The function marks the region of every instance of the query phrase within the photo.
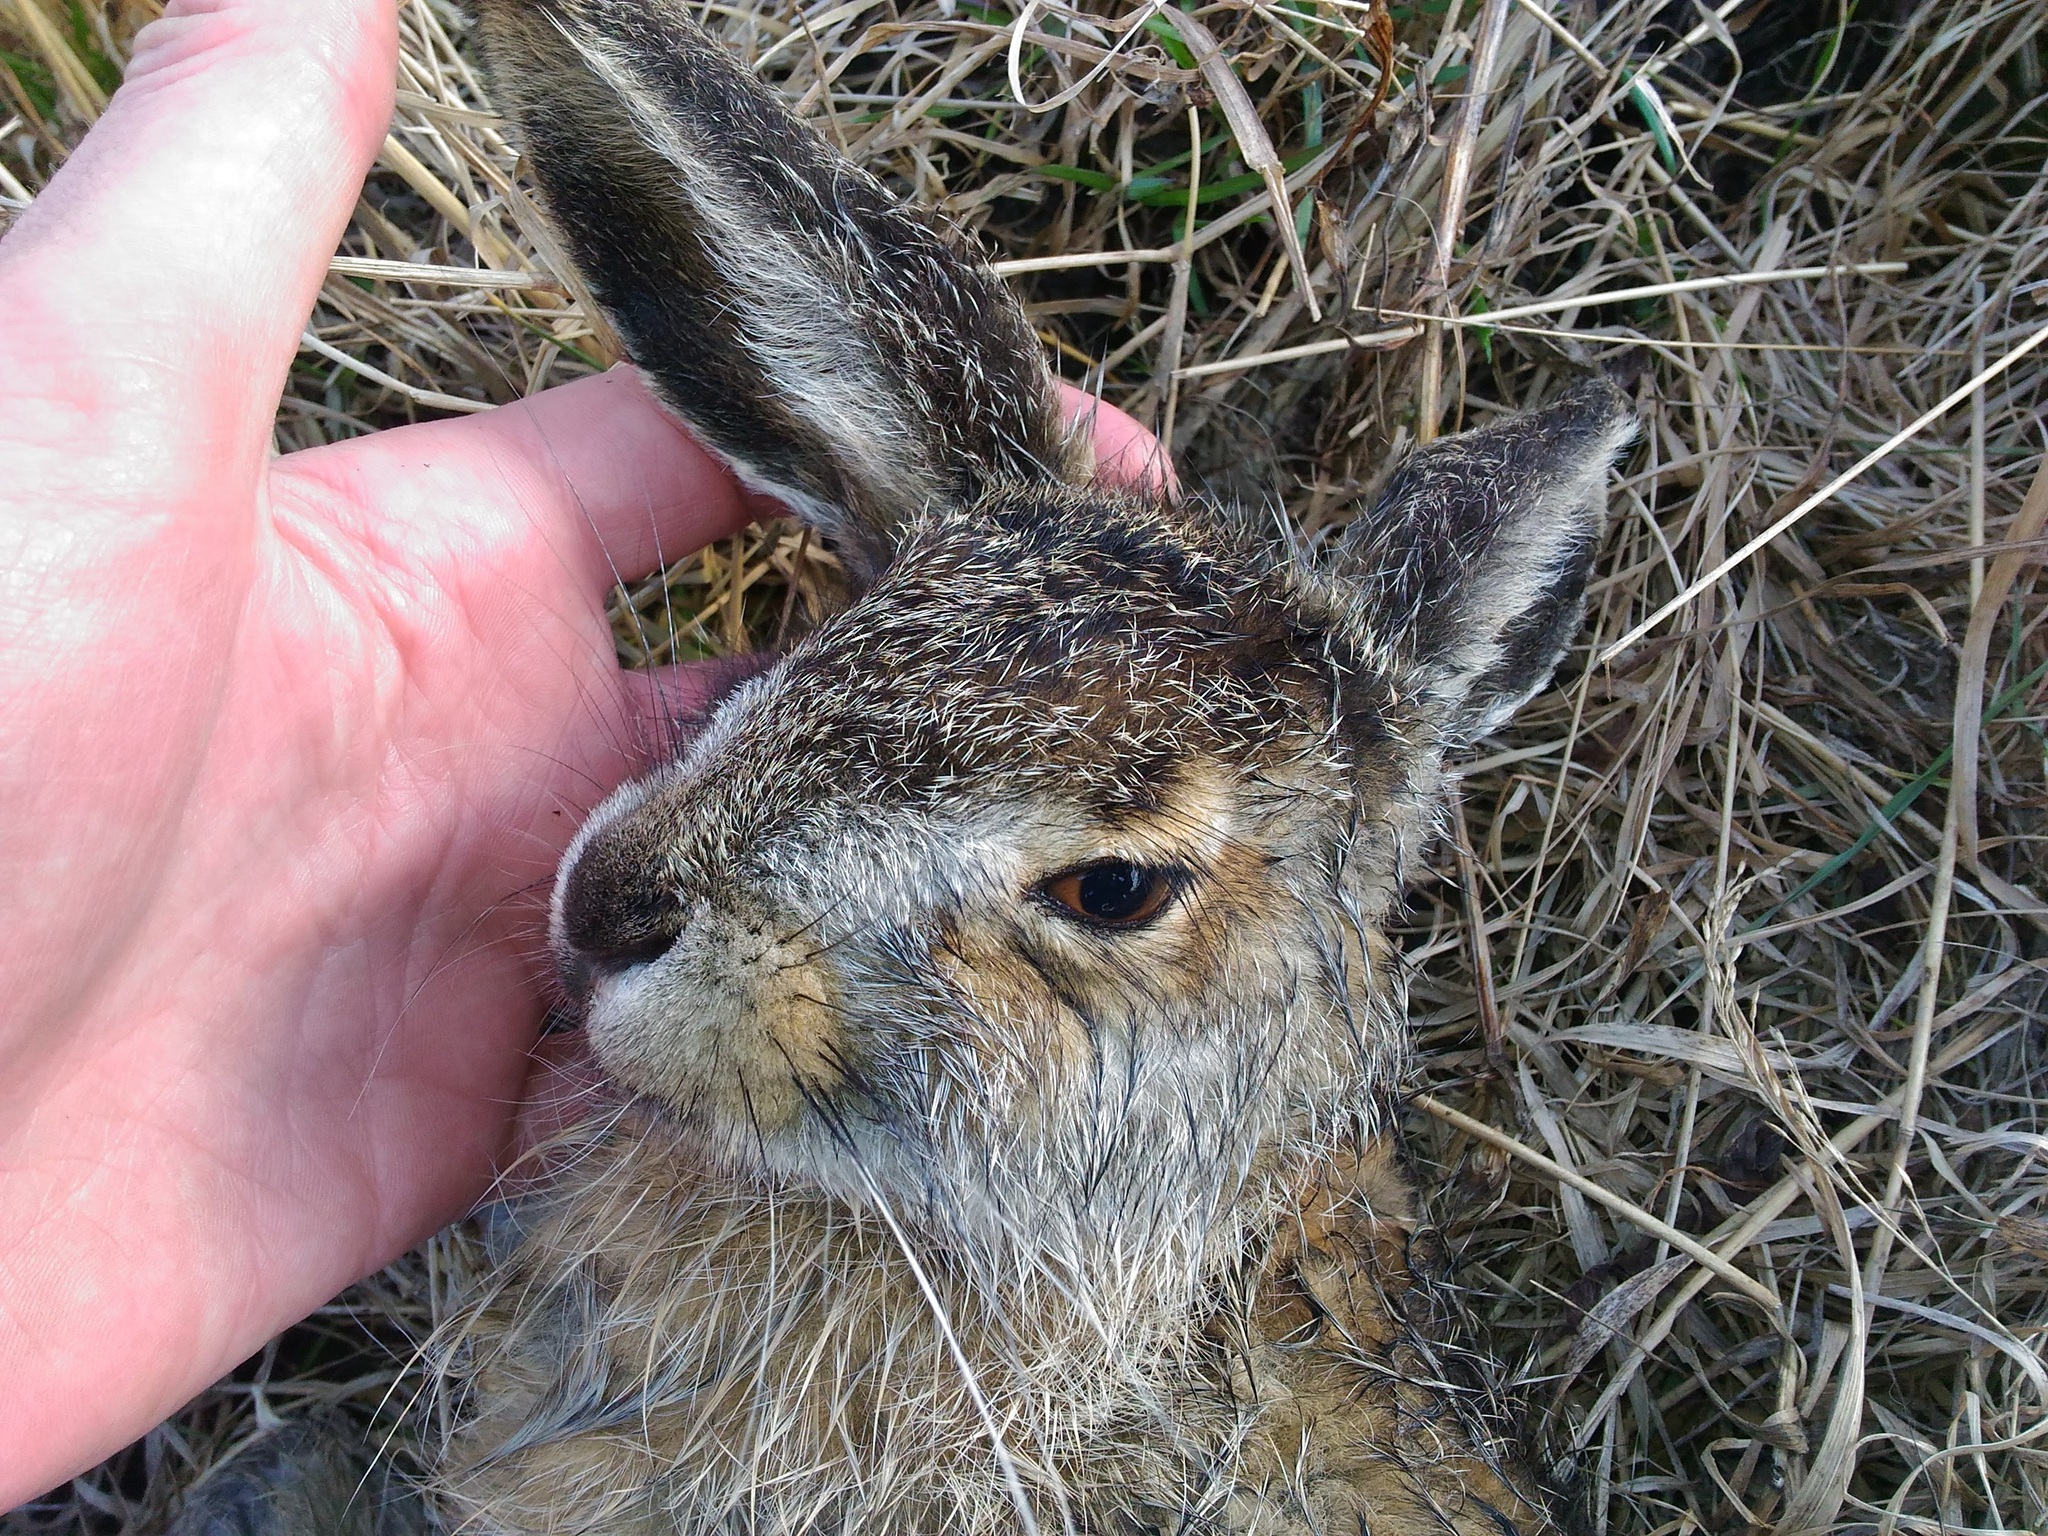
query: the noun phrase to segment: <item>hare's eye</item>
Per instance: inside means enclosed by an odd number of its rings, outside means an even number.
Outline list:
[[[1174,894],[1175,883],[1169,872],[1120,860],[1105,860],[1052,876],[1039,887],[1040,893],[1067,913],[1096,925],[1121,928],[1135,927],[1157,916]]]

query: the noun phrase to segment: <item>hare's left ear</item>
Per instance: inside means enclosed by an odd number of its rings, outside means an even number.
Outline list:
[[[472,0],[497,93],[518,124],[536,179],[585,279],[659,394],[746,482],[781,498],[833,540],[858,577],[883,565],[906,527],[926,507],[971,504],[988,485],[1058,482],[1072,472],[1051,374],[1022,311],[991,272],[793,119],[769,90],[696,25],[684,0]]]
[[[1551,405],[1416,450],[1396,469],[1374,509],[1354,522],[1335,552],[1330,572],[1347,592],[1362,637],[1420,697],[1446,746],[1459,747],[1491,732],[1547,682],[1581,624],[1587,580],[1606,520],[1608,482],[1616,456],[1637,430],[1614,384],[1597,376],[1573,386]]]

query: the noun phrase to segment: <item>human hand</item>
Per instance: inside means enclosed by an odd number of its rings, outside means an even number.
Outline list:
[[[580,813],[635,767],[654,684],[618,671],[603,608],[613,583],[733,530],[760,509],[657,408],[630,370],[584,381],[490,414],[423,425],[278,459],[268,452],[272,420],[301,328],[391,113],[396,36],[389,0],[193,0],[142,33],[125,87],[65,169],[0,246],[0,758],[0,1299],[0,1509],[116,1449],[350,1281],[381,1266],[474,1201],[508,1150],[540,1015],[540,900]],[[1101,462],[1135,464],[1151,440],[1106,409],[1095,424]]]

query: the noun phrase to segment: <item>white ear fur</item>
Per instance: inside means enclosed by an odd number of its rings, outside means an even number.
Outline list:
[[[1338,549],[1331,575],[1348,588],[1356,626],[1371,650],[1389,659],[1428,702],[1445,745],[1461,745],[1491,732],[1546,683],[1579,626],[1587,577],[1606,521],[1607,482],[1614,460],[1637,430],[1615,385],[1597,377],[1574,386],[1551,405],[1419,449],[1396,469],[1376,507],[1355,522]]]
[[[1547,683],[1583,614],[1585,567],[1595,553],[1606,521],[1609,478],[1615,458],[1637,433],[1635,421],[1616,417],[1564,477],[1548,485],[1524,513],[1506,523],[1461,598],[1460,637],[1441,657],[1434,689],[1441,704],[1458,719],[1457,736],[1469,742],[1493,733]],[[1509,654],[1521,625],[1567,584],[1573,588],[1566,633],[1551,625],[1547,639],[1556,648],[1545,658],[1532,656],[1518,668]],[[1497,689],[1483,685],[1505,667],[1520,680],[1501,679]],[[1524,642],[1540,647],[1545,641],[1532,634]]]

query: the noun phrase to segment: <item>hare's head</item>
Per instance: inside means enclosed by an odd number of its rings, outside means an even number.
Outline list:
[[[659,392],[748,482],[783,498],[833,542],[862,587],[854,603],[731,697],[685,754],[602,804],[563,863],[554,937],[601,1063],[721,1159],[968,1229],[1157,1236],[1162,1220],[1206,1230],[1258,1169],[1363,1107],[1399,1057],[1400,983],[1378,932],[1407,859],[1432,836],[1446,753],[1490,729],[1547,679],[1576,628],[1615,451],[1630,433],[1613,386],[1589,381],[1548,407],[1414,453],[1342,541],[1313,555],[1224,512],[1079,484],[1038,342],[994,278],[798,125],[666,0],[484,0],[486,35],[501,88],[517,108],[538,179],[588,281]]]

